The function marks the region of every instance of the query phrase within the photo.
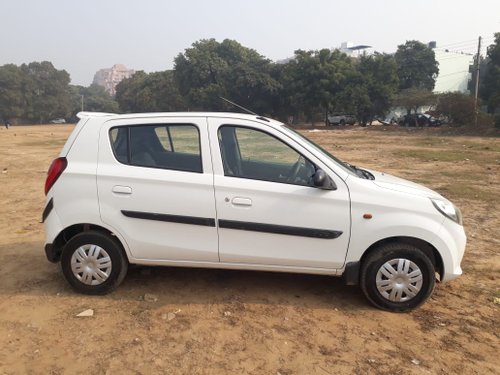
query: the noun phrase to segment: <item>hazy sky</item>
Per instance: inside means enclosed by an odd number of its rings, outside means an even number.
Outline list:
[[[127,0],[0,0],[0,65],[8,63],[20,64],[35,61],[49,60],[59,69],[68,70],[74,84],[90,85],[96,70],[120,63],[137,70],[158,71],[172,68],[174,57],[199,39],[214,38],[220,41],[226,38],[233,39],[273,60],[290,57],[296,49],[317,49],[340,46],[343,41],[371,45],[378,51],[391,52],[407,40],[416,39],[425,42],[436,40],[439,45],[471,52],[475,51],[479,34],[485,39],[485,44],[491,43],[494,32],[500,32],[500,0],[477,0],[473,1],[451,0],[339,0],[255,0],[251,1],[223,0],[186,0],[182,1],[152,0],[131,1]]]

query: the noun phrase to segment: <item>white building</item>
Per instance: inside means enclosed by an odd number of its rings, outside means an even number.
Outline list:
[[[373,53],[373,49],[371,46],[365,45],[355,45],[351,42],[342,42],[340,48],[334,48],[332,49],[337,49],[351,57],[357,57],[365,53],[369,54]]]
[[[459,91],[465,94],[469,94],[468,85],[471,75],[469,71],[469,66],[474,62],[474,57],[472,54],[446,50],[448,49],[434,49],[436,59],[439,64],[439,73],[436,79],[434,93],[453,92]]]
[[[366,45],[355,45],[350,42],[343,42],[340,47],[334,47],[330,49],[331,51],[338,50],[341,52],[346,54],[351,57],[358,57],[364,53],[369,54],[373,53],[373,47]],[[275,61],[278,64],[285,64],[293,60],[295,57],[291,57]]]

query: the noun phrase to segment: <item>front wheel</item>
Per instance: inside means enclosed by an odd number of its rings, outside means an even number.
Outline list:
[[[73,237],[64,247],[61,258],[61,265],[64,277],[73,288],[77,291],[85,294],[100,295],[108,293],[117,287],[123,280],[127,271],[128,263],[120,245],[116,239],[108,235],[98,232],[90,231],[81,233]]]
[[[431,260],[423,251],[416,247],[405,243],[391,243],[382,246],[370,253],[364,261],[361,267],[360,284],[365,295],[372,304],[381,309],[397,312],[403,312],[416,308],[427,300],[433,292],[435,285],[435,268]]]

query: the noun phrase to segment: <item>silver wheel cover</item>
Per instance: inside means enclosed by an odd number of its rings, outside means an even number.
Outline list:
[[[408,301],[415,297],[421,290],[423,283],[423,276],[419,267],[413,262],[407,259],[397,258],[385,262],[379,269],[376,275],[376,287],[380,294],[386,299],[392,302],[403,302]]]
[[[112,263],[109,254],[102,248],[96,245],[90,244],[86,244],[75,250],[71,258],[71,268],[75,277],[84,284],[94,286],[99,285],[106,281],[110,275],[112,268]]]

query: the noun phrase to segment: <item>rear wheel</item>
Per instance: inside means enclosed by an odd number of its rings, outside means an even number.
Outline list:
[[[411,245],[403,243],[391,243],[382,246],[370,253],[364,261],[361,267],[361,275],[360,282],[362,290],[371,303],[382,309],[398,312],[414,309],[426,301],[433,292],[435,284],[435,268],[430,258],[420,249]]]
[[[61,258],[61,265],[64,276],[70,285],[77,291],[85,294],[100,295],[108,293],[117,287],[123,280],[127,271],[128,263],[120,245],[116,239],[108,235],[99,232],[89,231],[77,235],[70,240],[64,247]]]

